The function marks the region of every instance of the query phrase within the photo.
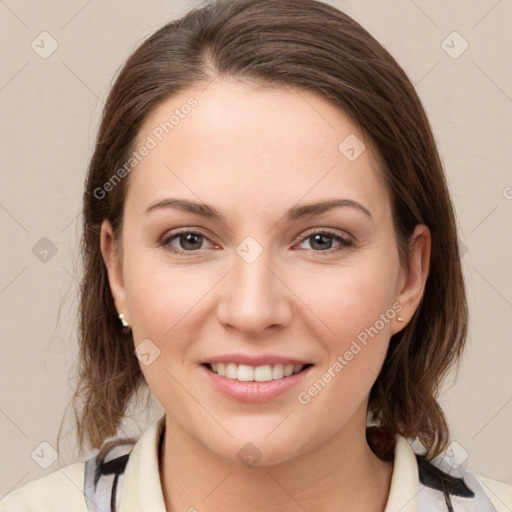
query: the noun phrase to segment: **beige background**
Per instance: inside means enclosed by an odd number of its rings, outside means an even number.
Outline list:
[[[1,146],[0,230],[2,243],[0,285],[1,339],[0,422],[0,497],[13,489],[73,461],[85,459],[74,451],[72,423],[65,422],[66,437],[59,458],[44,470],[37,462],[50,460],[60,422],[71,395],[76,348],[75,320],[80,203],[87,160],[90,156],[101,109],[114,74],[135,46],[167,21],[182,14],[194,3],[168,0],[105,2],[97,0],[50,1],[0,0],[0,30],[2,45],[0,80]],[[461,239],[467,249],[463,262],[468,285],[471,318],[469,346],[455,385],[446,387],[441,397],[458,450],[468,452],[467,466],[482,475],[512,483],[512,357],[512,171],[512,66],[512,0],[433,1],[419,0],[330,1],[356,19],[390,50],[413,80],[429,114],[445,165],[458,215]],[[140,414],[126,424],[126,433],[140,433],[162,412],[158,405],[148,414]],[[31,42],[39,43],[45,30],[57,41],[58,49],[45,60],[31,48]],[[40,243],[57,251],[48,253],[46,263],[35,256]]]

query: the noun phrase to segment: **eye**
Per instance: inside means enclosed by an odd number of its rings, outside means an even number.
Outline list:
[[[172,252],[178,254],[189,253],[193,253],[202,249],[203,240],[209,240],[204,233],[196,231],[184,230],[176,233],[166,235],[160,240],[160,244]],[[176,242],[178,246],[172,244]]]
[[[327,252],[331,253],[336,251],[341,250],[352,245],[352,241],[345,238],[329,231],[319,231],[312,233],[302,239],[302,243],[310,239],[311,239],[310,245],[314,252]],[[339,245],[332,250],[332,241],[335,240],[339,242]]]
[[[185,230],[164,235],[160,241],[160,245],[173,253],[180,255],[187,253],[192,254],[204,249],[202,246],[205,240],[210,240],[205,234],[199,231]],[[343,249],[352,245],[353,242],[344,237],[326,230],[322,230],[310,234],[302,238],[301,244],[311,239],[310,245],[313,252],[325,252],[332,253]],[[333,247],[333,240],[338,242],[338,246]]]

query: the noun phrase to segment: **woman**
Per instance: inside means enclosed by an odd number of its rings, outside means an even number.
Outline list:
[[[11,493],[1,503],[1,510],[201,511],[262,510],[355,511],[510,510],[512,487],[467,472],[449,441],[448,425],[436,398],[443,375],[460,359],[466,338],[468,316],[453,207],[431,129],[414,87],[394,59],[368,32],[341,11],[313,0],[219,0],[159,29],[134,52],[119,74],[107,100],[85,187],[80,338],[80,379],[75,399],[79,445],[101,448],[97,457],[64,468]],[[104,442],[116,433],[131,400],[145,383],[166,411],[137,441]]]

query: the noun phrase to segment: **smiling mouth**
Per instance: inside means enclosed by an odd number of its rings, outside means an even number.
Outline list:
[[[312,366],[312,364],[300,365],[284,365],[279,363],[272,365],[265,365],[254,367],[249,365],[232,363],[204,363],[203,366],[222,377],[243,382],[266,382],[283,379],[292,375],[299,373]]]

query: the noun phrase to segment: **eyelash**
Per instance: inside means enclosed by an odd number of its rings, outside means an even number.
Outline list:
[[[186,234],[190,234],[199,235],[208,240],[209,240],[208,236],[203,232],[186,229],[183,230],[164,235],[159,241],[159,245],[163,247],[171,252],[180,256],[193,255],[198,253],[201,249],[187,251],[183,250],[178,250],[169,244],[181,235]],[[341,243],[338,247],[332,248],[325,250],[310,250],[311,252],[321,254],[332,254],[347,248],[353,245],[352,241],[328,230],[318,230],[320,231],[315,231],[300,239],[299,243],[301,243],[308,239],[313,237],[316,235],[326,235]]]

